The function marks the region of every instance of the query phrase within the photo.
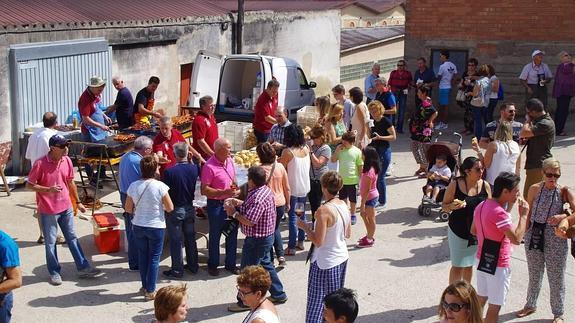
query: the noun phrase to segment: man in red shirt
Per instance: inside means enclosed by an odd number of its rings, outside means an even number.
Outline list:
[[[155,137],[153,141],[153,150],[159,158],[160,170],[160,175],[163,176],[163,172],[167,169],[175,165],[177,161],[173,149],[173,145],[179,142],[186,142],[185,138],[181,134],[177,129],[173,129],[172,121],[170,117],[165,116],[160,119],[160,132]],[[205,163],[205,161],[199,153],[190,146],[190,153],[200,161],[200,163]]]
[[[192,123],[192,127],[193,143],[192,147],[200,153],[202,157],[206,160],[214,154],[214,142],[219,137],[217,125],[214,113],[215,108],[213,102],[213,98],[210,96],[202,96],[199,100],[201,111],[196,114]]]
[[[402,59],[398,61],[397,65],[397,69],[392,71],[389,78],[388,85],[390,86],[393,93],[397,99],[398,117],[396,127],[398,133],[403,133],[404,116],[407,108],[406,106],[408,90],[409,86],[412,82],[412,76],[411,72],[406,69],[406,61]]]
[[[266,90],[260,95],[254,108],[254,118],[253,125],[254,131],[258,144],[260,143],[267,142],[272,126],[277,123],[276,119],[273,117],[278,104],[278,97],[279,81],[273,79],[268,82]]]

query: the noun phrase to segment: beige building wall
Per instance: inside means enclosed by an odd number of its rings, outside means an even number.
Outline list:
[[[377,45],[363,48],[354,51],[341,54],[340,62],[342,70],[342,74],[352,66],[354,71],[351,75],[355,75],[354,79],[349,80],[342,75],[342,84],[345,86],[346,90],[351,88],[357,86],[363,89],[365,77],[370,73],[371,67],[374,62],[380,62],[382,73],[379,75],[388,79],[391,71],[396,68],[397,60],[403,58],[404,54],[404,38],[394,40]]]
[[[377,15],[376,13],[358,6],[349,6],[341,10],[342,28],[367,27],[398,25],[403,25],[405,22],[405,11],[401,5]]]

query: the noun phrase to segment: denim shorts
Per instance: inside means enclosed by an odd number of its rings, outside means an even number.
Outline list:
[[[439,104],[442,105],[448,105],[449,103],[449,98],[451,90],[452,89],[440,89],[439,92]]]
[[[376,197],[370,200],[366,201],[365,205],[366,207],[375,208],[375,207],[378,203],[378,197]]]

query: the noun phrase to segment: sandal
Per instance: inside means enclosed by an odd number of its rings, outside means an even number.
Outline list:
[[[295,256],[296,254],[296,253],[295,249],[286,248],[284,251],[284,255],[287,256]]]
[[[149,292],[145,292],[144,296],[146,301],[151,301],[155,299],[156,293],[155,291],[150,293]]]
[[[564,323],[564,319],[561,317],[555,317],[552,322],[553,323]]]
[[[522,318],[530,315],[536,312],[536,308],[523,308],[523,309],[517,312],[516,315],[517,318]]]
[[[296,250],[300,250],[301,251],[305,250],[304,243],[305,242],[301,241],[299,242],[298,242],[296,246]]]

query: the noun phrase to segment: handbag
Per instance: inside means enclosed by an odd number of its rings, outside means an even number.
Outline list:
[[[461,102],[465,102],[467,98],[465,94],[465,91],[461,89],[460,88],[457,92],[456,97],[456,101]]]
[[[480,91],[479,91],[477,96],[475,96],[471,99],[470,103],[472,106],[481,108],[486,106],[484,95],[482,95],[482,86],[480,82],[478,82],[476,86],[478,86],[480,87]]]
[[[482,204],[479,214],[479,220],[482,232],[484,239],[481,250],[479,263],[477,269],[477,270],[493,275],[495,275],[498,263],[500,253],[501,245],[505,238],[505,234],[501,240],[502,241],[497,241],[489,239],[485,237],[485,232],[482,223],[482,212],[484,204]]]

